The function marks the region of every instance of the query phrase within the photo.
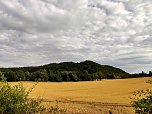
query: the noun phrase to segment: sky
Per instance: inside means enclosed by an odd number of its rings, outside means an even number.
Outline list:
[[[11,67],[30,66],[41,65],[50,63],[57,62],[69,61],[78,62],[86,60],[91,60],[99,63],[105,65],[111,65],[122,69],[130,73],[145,71],[147,72],[152,69],[152,0],[0,0],[0,67]]]

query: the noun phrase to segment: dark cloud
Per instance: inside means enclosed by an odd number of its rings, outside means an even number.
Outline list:
[[[152,7],[152,0],[83,0],[75,0],[77,1],[69,0],[10,0],[6,0],[4,1],[0,1],[0,62],[1,66],[5,67],[16,66],[27,66],[44,64],[52,62],[69,61],[81,61],[87,59],[93,60],[102,64],[109,64],[118,67],[122,68],[130,72],[138,72],[142,70],[151,70],[152,59],[152,45],[151,47],[152,39],[152,25],[152,21],[151,19],[152,15],[151,11]]]

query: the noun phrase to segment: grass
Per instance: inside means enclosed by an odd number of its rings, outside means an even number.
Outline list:
[[[36,98],[40,96],[44,99],[45,103],[45,105],[49,107],[50,103],[52,105],[56,105],[56,104],[60,107],[67,109],[69,113],[98,113],[109,114],[109,111],[112,111],[113,114],[129,114],[133,113],[133,111],[129,104],[130,102],[129,96],[135,91],[145,89],[151,88],[150,84],[144,83],[150,78],[138,78],[134,79],[127,79],[107,80],[88,82],[62,82],[58,83],[54,82],[39,82],[39,84],[38,84],[30,95],[31,97]],[[32,86],[34,82],[23,82],[23,84],[27,89],[32,87]],[[12,84],[16,84],[15,81],[14,83],[10,83]]]

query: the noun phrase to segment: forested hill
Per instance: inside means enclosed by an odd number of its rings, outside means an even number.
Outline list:
[[[53,63],[41,66],[29,67],[11,68],[0,68],[0,69],[4,74],[4,75],[7,79],[7,81],[55,81],[59,82],[64,81],[88,81],[106,79],[111,79],[126,78],[130,77],[130,74],[122,70],[121,69],[106,65],[101,65],[92,61],[86,60],[86,61],[78,63],[71,62]]]

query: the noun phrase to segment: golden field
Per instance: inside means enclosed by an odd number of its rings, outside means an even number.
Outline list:
[[[130,105],[130,101],[129,96],[131,96],[133,91],[144,89],[151,89],[152,85],[146,83],[146,81],[150,78],[134,78],[132,79],[125,79],[105,80],[100,81],[84,82],[39,82],[35,87],[31,93],[30,96],[34,98],[40,97],[44,99],[46,107],[47,106],[54,105],[56,104],[60,107],[66,109],[68,113],[81,114],[85,113],[88,114],[109,114],[109,110],[110,111],[114,114],[133,114],[134,112]],[[33,86],[35,82],[22,82],[24,86],[28,89],[32,87]],[[16,84],[16,82],[11,84]]]

